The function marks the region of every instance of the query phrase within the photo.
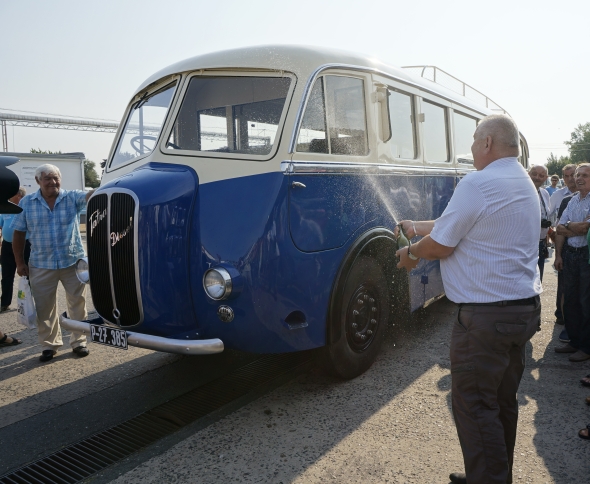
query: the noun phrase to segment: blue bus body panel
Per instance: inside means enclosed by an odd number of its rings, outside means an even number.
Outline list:
[[[192,242],[189,237],[194,201],[198,186],[198,179],[195,172],[189,167],[169,164],[149,163],[120,178],[114,180],[100,188],[126,188],[133,191],[139,199],[139,213],[137,241],[138,260],[144,319],[144,323],[140,326],[142,332],[162,336],[189,332],[194,334],[196,330],[196,321],[192,303],[187,292],[191,283],[187,269],[189,262],[189,248]]]
[[[212,182],[199,186],[198,173],[188,167],[158,163],[151,163],[104,186],[130,189],[137,194],[140,203],[138,245],[140,282],[145,322],[134,330],[167,337],[197,339],[220,338],[226,347],[255,352],[283,352],[309,349],[326,345],[326,323],[330,298],[336,274],[351,244],[364,232],[375,227],[384,227],[393,230],[399,219],[432,219],[431,199],[424,199],[424,176],[386,175],[369,176],[357,174],[286,175],[280,171]],[[422,306],[429,291],[441,293],[439,264],[422,261],[410,276],[412,309]],[[224,266],[236,275],[234,291],[229,299],[215,302],[206,295],[202,282],[204,271],[215,266]],[[218,318],[217,311],[220,305],[230,306],[236,314],[232,322],[224,323]],[[296,311],[303,313],[296,325],[285,319]],[[305,184],[305,188],[292,187],[293,180]],[[432,277],[430,284],[424,284],[424,275]],[[445,183],[441,190],[446,193],[449,185]],[[391,263],[397,263],[392,252]]]
[[[427,170],[425,178],[425,188],[423,197],[428,213],[425,220],[435,220],[441,216],[449,202],[454,190],[455,184],[455,174],[451,172],[446,175],[429,175]],[[440,295],[443,291],[443,286],[440,265],[440,261],[423,261],[422,275],[427,277],[427,284],[424,284],[424,302],[428,301]]]
[[[196,279],[209,267],[228,264],[236,268],[243,278],[242,291],[226,301],[214,301],[207,297],[201,285],[193,284],[192,295],[199,310],[203,337],[219,337],[227,347],[259,352],[282,352],[314,348],[325,344],[325,319],[331,288],[331,281],[339,266],[343,251],[328,251],[321,254],[306,254],[296,248],[289,236],[287,202],[288,178],[279,171],[265,174],[238,178],[205,184],[200,187],[198,201],[200,220],[193,227],[193,232],[200,226],[201,248],[192,247],[193,255],[200,257],[200,264],[190,267]],[[305,315],[307,326],[292,329],[285,320],[292,311],[302,311]],[[221,323],[217,316],[217,308],[222,304],[231,306],[236,315],[232,323]]]
[[[316,175],[302,176],[291,176],[292,182],[290,186],[289,209],[290,232],[296,247],[305,252],[321,251],[341,247],[355,231],[374,220],[379,212],[378,208],[376,192],[367,180],[361,180],[359,176],[341,175]],[[292,185],[293,182],[303,183],[306,187]]]

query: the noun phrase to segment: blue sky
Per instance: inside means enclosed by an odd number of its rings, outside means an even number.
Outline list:
[[[0,0],[2,43],[0,50],[0,108],[119,120],[133,92],[144,79],[168,64],[202,53],[234,47],[274,43],[317,45],[367,53],[394,65],[434,64],[475,87],[509,111],[530,143],[532,164],[544,163],[549,153],[568,154],[563,143],[578,124],[590,121],[590,62],[589,2],[565,0],[559,2],[499,0],[492,2],[416,0],[412,1],[302,0],[181,1],[125,0],[84,1]],[[85,152],[95,162],[107,157],[114,136],[110,134],[8,127],[9,150],[27,151],[31,148]]]

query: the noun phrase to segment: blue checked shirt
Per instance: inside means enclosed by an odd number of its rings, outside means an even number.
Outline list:
[[[85,256],[79,229],[79,214],[86,206],[86,193],[81,190],[62,190],[59,193],[52,212],[41,194],[40,190],[23,198],[19,205],[24,210],[13,219],[11,229],[29,233],[29,240],[31,244],[31,253],[29,263],[35,267],[45,269],[60,269],[69,267],[76,263],[77,259]]]

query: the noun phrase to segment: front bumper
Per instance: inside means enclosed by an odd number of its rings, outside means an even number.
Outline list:
[[[134,332],[127,331],[127,339],[128,345],[152,350],[178,354],[193,355],[203,355],[219,353],[224,350],[224,345],[222,341],[216,338],[205,340],[187,340],[173,339]],[[67,318],[66,313],[63,313],[60,317],[60,325],[67,330],[90,335],[90,324],[103,324],[101,317],[91,321],[78,321]]]

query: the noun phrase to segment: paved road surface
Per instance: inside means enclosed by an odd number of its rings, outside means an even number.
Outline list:
[[[205,428],[188,429],[102,473],[94,482],[192,482],[215,483],[240,482],[307,483],[314,482],[446,483],[449,472],[462,469],[462,458],[450,411],[449,340],[457,306],[444,300],[414,314],[410,322],[398,322],[389,334],[377,362],[367,373],[352,381],[337,381],[314,369],[224,417]],[[230,352],[213,358],[184,358],[135,349],[123,352],[92,344],[90,357],[80,360],[65,351],[49,365],[39,365],[35,333],[19,329],[10,312],[0,314],[0,328],[25,340],[24,346],[0,350],[0,445],[3,455],[1,473],[20,461],[32,460],[48,450],[123,420],[192,387],[196,379],[204,381],[251,356]],[[577,431],[590,421],[590,413],[583,400],[590,392],[579,385],[579,378],[590,372],[590,362],[574,364],[553,352],[561,326],[555,326],[553,317],[556,277],[547,264],[542,329],[527,347],[527,366],[519,396],[521,412],[515,466],[515,482],[588,483],[590,443],[577,438]]]

